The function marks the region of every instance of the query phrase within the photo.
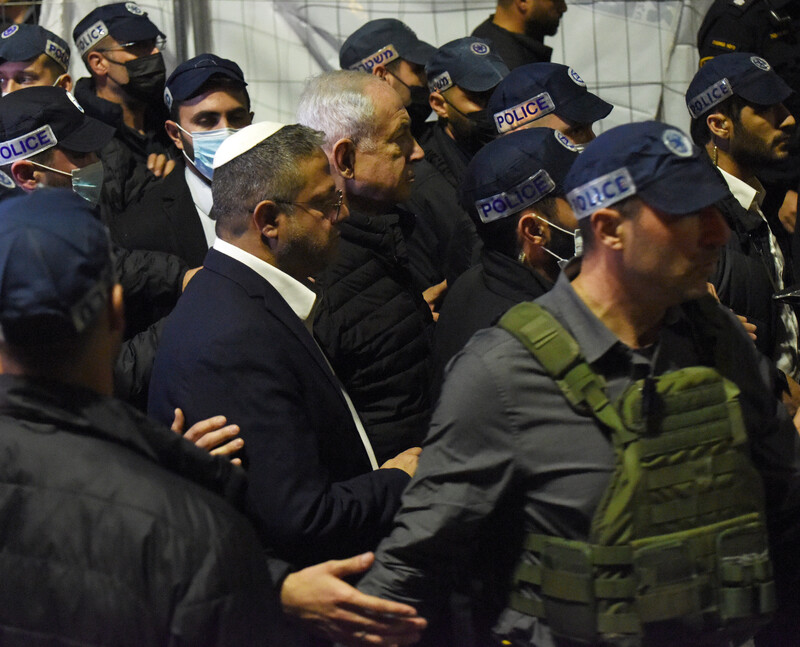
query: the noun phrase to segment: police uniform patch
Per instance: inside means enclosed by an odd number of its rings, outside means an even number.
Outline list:
[[[509,190],[482,200],[476,201],[475,206],[482,223],[489,223],[517,213],[538,201],[543,197],[553,191],[555,183],[547,172],[542,169],[526,180]]]
[[[19,29],[18,25],[15,24],[10,26],[6,29],[0,35],[4,39],[5,39],[11,36],[16,33]]]
[[[432,92],[436,91],[439,92],[445,91],[454,85],[449,72],[445,71],[431,80],[429,84],[429,90]]]
[[[474,43],[470,45],[470,50],[474,53],[482,56],[488,54],[490,50],[489,46],[484,43]]]
[[[142,16],[145,12],[134,2],[127,2],[124,7],[131,13],[138,16]]]
[[[585,88],[587,84],[583,80],[572,68],[568,68],[568,73],[571,79],[578,85]]]
[[[523,125],[539,119],[555,110],[555,104],[549,93],[544,92],[506,110],[498,112],[493,115],[495,126],[499,133],[505,133],[516,129]]]
[[[66,94],[69,99],[76,107],[81,113],[84,113],[84,110],[77,100],[71,92],[67,91]]]
[[[67,70],[69,66],[70,54],[68,50],[66,50],[57,43],[48,39],[46,42],[45,51],[44,53],[61,65]]]
[[[173,97],[171,92],[169,88],[165,87],[163,96],[164,102],[168,110],[171,110],[173,102]]]
[[[583,148],[575,144],[571,141],[562,133],[556,130],[554,134],[555,139],[565,148],[573,152],[578,153],[582,152]]]
[[[770,71],[771,67],[769,63],[764,59],[758,56],[754,56],[749,59],[753,64],[755,66],[765,71]]]
[[[723,78],[699,94],[688,101],[687,106],[693,118],[697,118],[710,109],[733,95],[733,91],[730,83],[727,78]]]
[[[662,142],[667,149],[675,155],[679,157],[686,158],[692,157],[694,153],[691,142],[686,135],[676,129],[667,129],[662,134]]]

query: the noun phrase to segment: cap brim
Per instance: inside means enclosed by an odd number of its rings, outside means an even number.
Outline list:
[[[113,27],[109,29],[113,38],[119,41],[128,42],[135,42],[153,39],[160,37],[164,38],[166,36],[148,19],[143,19],[137,16],[133,16],[129,19],[126,19],[116,22]]]
[[[115,132],[115,128],[91,117],[85,116],[83,123],[67,136],[59,139],[58,145],[76,152],[86,153],[99,151],[102,148],[111,140]]]
[[[399,56],[405,60],[418,65],[425,66],[433,55],[436,53],[437,49],[431,45],[423,41],[418,41],[415,44],[398,52]]]
[[[667,214],[682,215],[699,211],[718,202],[723,199],[730,196],[730,190],[721,175],[712,165],[701,158],[695,158],[694,163],[685,163],[668,175],[659,177],[657,182],[637,189],[637,195],[648,204]],[[688,186],[689,190],[680,190]]]
[[[747,101],[761,105],[773,105],[784,101],[794,93],[791,87],[780,77],[776,74],[767,74],[761,73],[755,76],[747,83],[746,87],[740,87],[740,82],[733,86],[733,92],[743,98]]]
[[[580,95],[573,100],[557,106],[555,112],[556,114],[576,123],[593,123],[608,116],[613,109],[613,105],[608,103],[591,93],[587,92]]]

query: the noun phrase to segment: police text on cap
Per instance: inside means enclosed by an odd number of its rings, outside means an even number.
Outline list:
[[[567,198],[577,219],[588,216],[600,209],[611,205],[636,194],[636,187],[631,175],[625,166],[577,187],[568,193]]]
[[[498,133],[505,133],[513,130],[525,124],[536,120],[554,111],[555,105],[549,93],[544,92],[504,111],[498,112],[493,115]]]
[[[556,185],[548,173],[542,169],[526,180],[509,190],[475,202],[475,206],[482,223],[489,223],[511,215],[520,211],[537,202],[543,197],[553,191]]]
[[[0,143],[0,163],[7,164],[20,160],[25,159],[50,148],[56,145],[58,141],[49,125],[44,125],[36,130],[5,142]]]
[[[389,45],[366,57],[360,61],[350,66],[350,70],[358,70],[370,73],[376,65],[389,63],[393,61],[398,60],[399,56],[393,44]]]
[[[710,109],[733,95],[733,91],[727,78],[723,78],[693,98],[688,103],[688,108],[693,118],[697,118]]]
[[[91,47],[92,47],[103,38],[109,35],[108,29],[102,20],[98,20],[98,21],[85,30],[76,40],[76,45],[82,57]]]

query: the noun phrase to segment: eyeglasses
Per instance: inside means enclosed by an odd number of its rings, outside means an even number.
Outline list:
[[[118,46],[109,48],[99,48],[94,51],[100,52],[123,51],[128,51],[135,49],[150,51],[154,48],[161,50],[165,47],[167,38],[158,36],[154,39],[149,39],[138,41],[133,41],[125,43],[120,43]]]
[[[279,204],[288,204],[299,207],[310,213],[308,207],[309,207],[324,214],[330,214],[335,211],[332,221],[337,222],[343,202],[343,190],[336,190],[335,195],[335,199],[321,208],[314,203],[308,202],[296,202],[276,199],[272,201]]]

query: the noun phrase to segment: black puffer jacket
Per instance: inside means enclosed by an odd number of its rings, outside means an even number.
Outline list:
[[[4,449],[0,470],[0,642],[5,646],[155,646],[292,645],[304,643],[286,633],[278,608],[277,587],[289,570],[287,564],[266,558],[251,525],[235,508],[242,499],[246,478],[241,470],[197,448],[118,401],[64,385],[4,375],[0,377],[0,441]]]
[[[340,226],[341,237],[337,260],[318,277],[322,297],[315,320],[314,332],[337,375],[343,383],[365,425],[379,463],[412,446],[420,444],[426,432],[431,406],[428,395],[431,375],[431,314],[419,291],[413,286],[408,266],[405,237],[413,224],[413,215],[404,210],[392,214],[369,216],[355,212]]]

